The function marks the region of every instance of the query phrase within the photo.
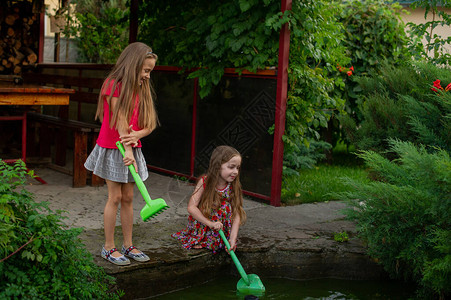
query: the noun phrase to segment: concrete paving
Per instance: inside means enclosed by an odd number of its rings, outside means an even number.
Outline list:
[[[35,168],[34,170],[37,175],[47,182],[46,185],[34,180],[30,180],[27,189],[34,194],[37,201],[49,201],[49,207],[53,210],[63,210],[68,218],[64,222],[71,227],[82,227],[86,229],[98,229],[103,228],[103,211],[107,198],[107,186],[97,187],[86,186],[81,188],[72,188],[72,177],[63,173],[55,171],[49,168]],[[155,173],[149,172],[149,177],[145,182],[149,194],[152,199],[163,198],[170,208],[152,218],[152,222],[163,222],[177,218],[184,218],[188,216],[187,209],[188,200],[194,188],[193,184],[185,181],[179,180],[173,177],[161,175]],[[145,203],[138,189],[135,187],[135,198],[133,203],[134,211],[134,224],[138,225],[144,223],[140,217],[139,211],[144,207]],[[266,204],[256,201],[246,199],[244,203],[245,210],[249,211],[257,208],[268,207]],[[117,218],[117,225],[120,225],[119,212]]]

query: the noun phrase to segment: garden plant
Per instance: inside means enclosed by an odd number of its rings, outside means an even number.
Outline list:
[[[341,116],[341,123],[350,142],[360,150],[372,150],[389,156],[390,152],[386,152],[388,139],[393,138],[434,147],[439,147],[449,152],[451,151],[451,124],[450,120],[451,114],[451,71],[447,68],[441,68],[427,62],[407,63],[398,67],[394,67],[387,62],[383,66],[378,74],[354,79],[360,83],[362,100],[357,104],[361,120],[359,124],[349,116]]]
[[[34,173],[28,173],[24,163],[19,161],[12,165],[7,164],[0,159],[0,299],[118,299],[124,294],[114,289],[114,278],[106,274],[104,270],[95,264],[92,257],[78,237],[82,229],[78,228],[69,229],[63,223],[62,212],[52,212],[45,202],[38,203],[33,200],[33,195],[25,190],[24,186]]]
[[[392,277],[412,281],[419,285],[417,296],[422,299],[444,299],[451,294],[451,162],[449,152],[438,148],[415,144],[397,139],[389,139],[387,150],[395,155],[396,159],[390,160],[373,151],[362,151],[359,155],[371,170],[374,181],[362,184],[351,179],[345,179],[351,190],[337,195],[339,199],[346,200],[353,208],[346,211],[349,218],[356,221],[359,235],[367,245],[369,254],[380,262],[384,268]]]

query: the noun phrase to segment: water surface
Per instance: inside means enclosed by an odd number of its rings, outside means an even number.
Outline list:
[[[412,296],[415,288],[402,282],[394,281],[362,281],[330,279],[308,280],[295,280],[276,278],[261,278],[266,290],[265,295],[257,298],[261,300],[277,299],[310,300],[322,299],[320,300],[343,300],[347,299],[370,300],[405,300]],[[185,289],[151,298],[151,299],[172,300],[194,300],[225,299],[244,299],[243,295],[237,295],[236,290],[236,284],[240,278],[228,276],[197,286],[189,287]]]

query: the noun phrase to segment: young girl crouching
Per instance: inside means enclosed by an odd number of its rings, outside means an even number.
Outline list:
[[[208,169],[205,175],[201,176],[189,201],[188,206],[189,215],[187,227],[171,236],[178,239],[182,242],[182,246],[187,249],[197,249],[206,248],[212,250],[214,254],[221,249],[225,249],[225,246],[219,234],[218,230],[222,229],[230,244],[232,250],[236,249],[239,226],[245,222],[246,218],[246,214],[243,208],[243,200],[241,184],[239,178],[239,173],[242,159],[240,153],[235,149],[229,146],[219,146],[212,153]]]

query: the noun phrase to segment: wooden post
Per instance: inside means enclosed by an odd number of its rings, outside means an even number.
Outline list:
[[[281,202],[281,189],[282,181],[283,159],[283,149],[284,147],[282,139],[285,129],[285,118],[287,97],[288,75],[289,45],[290,47],[290,34],[288,24],[284,24],[280,31],[279,44],[278,70],[277,77],[276,103],[275,122],[273,153],[272,177],[271,186],[271,195],[270,204],[274,206],[280,206]],[[281,0],[281,9],[283,13],[286,10],[291,10],[292,0]]]
[[[59,62],[60,60],[60,33],[58,32],[55,33],[54,44],[54,62]]]
[[[130,5],[130,17],[129,36],[129,43],[133,43],[137,41],[138,21],[138,8],[139,6],[138,1],[140,0],[131,0]]]
[[[43,63],[44,59],[44,39],[45,33],[44,28],[45,16],[45,12],[41,12],[39,15],[39,42],[38,59],[38,63]]]
[[[87,171],[83,165],[87,158],[87,147],[88,135],[89,129],[85,130],[74,131],[75,142],[74,147],[73,170],[73,187],[82,187],[86,185],[87,177]]]

